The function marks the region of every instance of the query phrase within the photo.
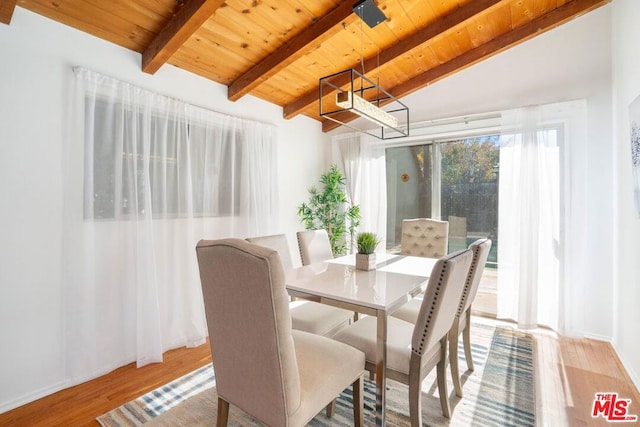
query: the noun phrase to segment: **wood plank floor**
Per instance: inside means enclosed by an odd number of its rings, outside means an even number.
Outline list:
[[[624,370],[610,344],[588,339],[572,339],[558,336],[549,330],[534,330],[536,359],[535,375],[536,379],[536,423],[541,426],[603,426],[610,425],[601,418],[592,419],[591,412],[595,393],[616,391],[623,398],[631,399],[630,414],[640,415],[640,395]],[[31,427],[58,426],[100,426],[94,418],[211,361],[209,346],[206,344],[192,349],[181,348],[165,353],[164,362],[136,369],[134,364],[128,365],[89,382],[67,389],[7,412],[0,414],[0,426]],[[497,322],[483,319],[481,321]]]

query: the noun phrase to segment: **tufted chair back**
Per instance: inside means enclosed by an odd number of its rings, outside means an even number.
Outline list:
[[[414,330],[412,340],[412,350],[416,355],[421,356],[438,345],[439,341],[448,334],[455,318],[473,255],[471,249],[466,249],[439,259],[433,268]]]
[[[448,251],[448,236],[449,224],[447,221],[443,221],[427,218],[419,218],[415,219],[403,219],[401,241],[401,254],[406,255],[418,256],[432,258],[440,258],[446,255]]]

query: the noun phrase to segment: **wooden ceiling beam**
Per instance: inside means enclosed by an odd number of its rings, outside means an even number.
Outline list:
[[[396,58],[436,37],[442,33],[462,23],[476,15],[501,2],[503,0],[475,0],[462,7],[456,9],[451,13],[402,40],[392,46],[369,58],[364,61],[364,69],[372,71]],[[288,104],[283,107],[284,114],[284,118],[289,119],[294,117],[299,114],[310,105],[318,101],[318,90],[317,86],[315,90],[309,91],[294,101]],[[332,82],[339,85],[348,83],[348,77],[345,73],[345,81],[333,80]]]
[[[209,19],[224,2],[224,0],[189,0],[184,4],[144,51],[142,55],[142,70],[147,73],[154,74],[188,39],[197,30]]]
[[[556,27],[570,20],[606,4],[612,0],[573,0],[550,12],[533,20],[526,24],[500,36],[447,62],[435,67],[404,83],[398,85],[388,91],[396,98],[406,96],[439,80],[462,70],[472,65]],[[326,119],[322,121],[322,132],[328,132],[340,126],[337,122]],[[345,123],[354,120],[354,115],[349,113],[335,114],[335,118]]]
[[[344,1],[337,7],[310,26],[255,65],[232,83],[228,88],[228,96],[229,100],[235,101],[248,93],[264,81],[278,72],[299,58],[311,49],[311,45],[319,46],[343,28],[339,25],[344,22],[347,24],[356,18],[352,13],[353,3],[349,1]]]
[[[10,24],[17,0],[8,0],[4,1],[0,1],[0,23],[9,25]]]

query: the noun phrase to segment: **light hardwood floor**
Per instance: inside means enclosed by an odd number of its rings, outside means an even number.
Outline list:
[[[611,425],[601,418],[593,419],[591,413],[595,392],[617,392],[623,398],[631,399],[630,414],[640,415],[640,395],[628,377],[609,343],[587,339],[573,339],[562,337],[548,330],[540,329],[532,332],[535,338],[536,419],[539,426],[602,426]],[[150,365],[138,369],[132,364],[89,382],[59,392],[0,415],[0,426],[27,426],[32,427],[55,426],[97,426],[96,417],[159,386],[183,375],[211,361],[209,346],[205,345],[189,349],[183,348],[166,352],[163,363]]]

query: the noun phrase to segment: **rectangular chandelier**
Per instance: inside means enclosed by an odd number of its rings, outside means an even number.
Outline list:
[[[381,139],[391,139],[409,136],[409,112],[408,107],[363,74],[354,69],[349,69],[320,79],[319,86],[320,116],[340,124]],[[380,127],[372,128],[368,123],[374,123]],[[368,121],[358,119],[360,116]]]

